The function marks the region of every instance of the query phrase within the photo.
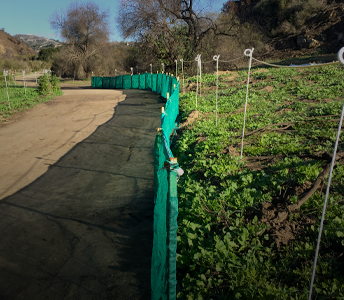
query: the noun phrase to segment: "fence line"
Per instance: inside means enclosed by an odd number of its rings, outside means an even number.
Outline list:
[[[125,81],[132,89],[134,76],[138,76],[140,80],[144,75],[144,81],[141,86],[141,81],[135,85],[138,88],[148,89],[160,93],[163,97],[168,98],[164,110],[162,110],[161,119],[162,127],[158,131],[155,143],[155,177],[158,183],[156,188],[155,197],[154,222],[156,222],[155,217],[159,218],[158,211],[165,209],[171,225],[165,234],[166,238],[163,242],[159,239],[155,241],[153,245],[152,266],[152,299],[176,299],[176,238],[178,206],[177,193],[177,187],[176,183],[179,175],[183,173],[174,157],[170,147],[170,138],[172,133],[176,126],[175,121],[179,111],[179,81],[177,81],[175,91],[173,88],[174,84],[173,77],[165,74],[155,74],[147,73],[140,75],[125,75],[116,77],[116,81],[115,88],[125,88]],[[252,56],[254,48],[245,50],[243,55],[249,58],[245,105],[241,149],[241,159],[243,154],[243,144],[245,129],[245,122],[248,99],[248,94],[251,66],[252,68],[252,60],[272,67],[283,68],[299,68],[318,67],[344,63],[344,46],[338,53],[338,61],[329,63],[294,65],[286,66],[268,63],[257,59]],[[311,299],[317,261],[324,220],[332,175],[344,113],[344,102],[337,133],[331,165],[331,169],[327,186],[319,232],[309,292],[309,300]],[[216,126],[218,122],[218,63],[235,61],[244,58],[239,57],[229,61],[223,61],[219,60],[220,55],[215,55],[212,60],[216,62]],[[153,258],[154,252],[162,248],[165,240],[165,247],[167,242],[168,248],[168,260],[167,254],[163,255],[162,259],[166,259],[165,264],[160,264]],[[201,56],[200,54],[196,56],[197,68],[196,109],[197,107],[198,83],[198,76],[200,76],[200,91],[201,89],[201,69],[202,65]],[[191,63],[195,61],[185,61],[181,58],[183,79],[183,92],[184,90],[184,63]],[[168,275],[164,276],[161,272],[165,270],[167,264],[168,266]],[[92,86],[97,87],[96,81],[92,76]],[[159,230],[155,223],[154,230],[155,235]],[[168,188],[168,191],[161,186],[165,184]],[[158,172],[163,171],[165,178]],[[117,87],[117,79],[121,86]],[[159,183],[159,177],[164,183]],[[170,205],[167,211],[166,204]],[[154,290],[157,285],[159,290]],[[177,71],[177,61],[176,63],[176,73]],[[156,86],[152,86],[154,81]],[[162,194],[163,198],[158,198]],[[150,81],[146,78],[150,77]],[[171,97],[167,97],[170,93]]]
[[[315,67],[326,66],[330,65],[339,64],[339,61],[334,62],[326,63],[317,64],[313,63],[298,65],[294,65],[292,64],[288,66],[284,65],[278,65],[265,62],[252,57],[252,59],[258,62],[269,66],[281,68],[304,68]]]
[[[162,97],[166,98],[166,103],[161,112],[161,128],[158,128],[154,146],[154,188],[155,192],[154,201],[154,222],[153,229],[154,233],[152,254],[151,275],[151,280],[152,300],[158,300],[163,299],[168,300],[172,300],[176,299],[176,267],[177,245],[177,233],[178,225],[177,221],[178,211],[177,182],[183,171],[179,166],[176,158],[174,157],[170,147],[170,140],[176,127],[176,119],[179,113],[179,80],[172,75],[146,73],[138,75],[125,75],[113,77],[92,77],[92,86],[96,88],[123,88],[127,89],[136,88],[149,90],[159,93]]]

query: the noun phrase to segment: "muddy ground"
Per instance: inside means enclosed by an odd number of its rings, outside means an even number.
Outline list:
[[[153,229],[153,149],[156,129],[160,124],[160,108],[163,104],[159,96],[148,91],[134,90],[94,90],[87,86],[64,84],[64,94],[14,117],[0,127],[0,155],[1,159],[0,178],[0,230],[1,234],[0,253],[0,299],[84,299],[150,299],[150,270]]]

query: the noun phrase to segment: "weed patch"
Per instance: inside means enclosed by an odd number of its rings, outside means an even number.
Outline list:
[[[218,110],[220,116],[217,128],[215,124],[215,94],[208,94],[198,98],[197,119],[190,122],[195,113],[195,94],[191,92],[181,95],[180,102],[182,113],[182,133],[178,138],[174,151],[186,174],[178,181],[179,197],[178,261],[178,278],[182,285],[184,298],[190,299],[307,299],[327,178],[343,99],[344,85],[344,69],[338,65],[304,70],[288,69],[263,69],[252,73],[254,84],[250,85],[243,156],[240,160],[241,143],[246,86],[244,82],[246,74],[242,70],[237,74],[231,86],[224,85],[219,87]],[[322,239],[313,295],[319,299],[341,299],[344,295],[344,203],[342,199],[344,176],[344,144],[340,141]],[[201,75],[208,80],[204,86],[212,86],[215,82],[214,75]]]

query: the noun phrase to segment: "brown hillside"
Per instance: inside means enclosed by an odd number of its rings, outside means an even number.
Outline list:
[[[0,54],[1,56],[10,57],[21,55],[31,54],[33,55],[37,54],[37,52],[27,45],[2,30],[0,30]]]
[[[344,3],[339,3],[337,4],[327,5],[323,10],[315,15],[300,29],[294,34],[287,36],[283,36],[273,39],[271,45],[277,50],[300,50],[306,54],[321,50],[324,53],[332,53],[337,52],[340,48],[344,46]]]

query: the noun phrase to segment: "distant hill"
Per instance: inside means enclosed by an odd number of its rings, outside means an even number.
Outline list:
[[[7,33],[3,30],[0,30],[0,55],[10,57],[29,54],[35,55],[38,53],[37,52],[26,44],[22,42],[16,38]]]
[[[62,43],[56,40],[46,38],[28,34],[16,34],[18,35],[13,36],[29,46],[35,50],[39,51],[40,49],[45,48],[52,47],[56,47],[62,45]]]

